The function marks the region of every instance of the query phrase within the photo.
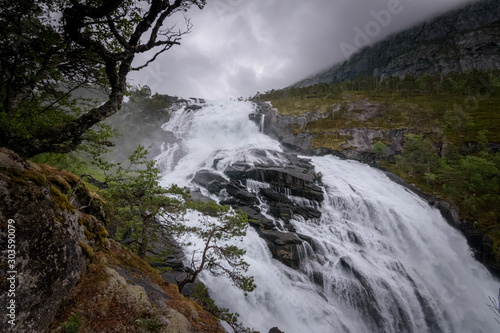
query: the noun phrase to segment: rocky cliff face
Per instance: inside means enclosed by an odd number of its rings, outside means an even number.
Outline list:
[[[312,110],[302,117],[285,116],[278,114],[277,110],[269,102],[257,102],[256,113],[250,115],[250,119],[259,125],[264,133],[279,141],[288,152],[309,155],[321,155],[326,153],[367,162],[373,162],[375,155],[373,151],[373,142],[378,141],[387,142],[386,156],[398,154],[403,149],[404,134],[407,129],[396,129],[384,130],[377,128],[345,128],[339,129],[339,134],[346,138],[340,149],[336,150],[320,148],[314,148],[312,143],[317,134],[313,134],[306,130],[306,125],[311,122],[320,121],[331,115],[327,113],[320,113]],[[373,117],[379,117],[381,110],[381,105],[364,100],[347,102],[346,107],[348,112],[357,111],[359,120],[364,121]]]
[[[414,75],[457,72],[467,72],[476,69],[483,70],[500,69],[500,2],[493,0],[483,0],[443,15],[397,34],[371,46],[364,48],[346,61],[336,65],[329,69],[295,84],[299,87],[309,86],[318,83],[351,80],[361,76],[383,79],[389,76],[397,76],[402,77],[408,74]]]
[[[308,153],[311,144],[312,136],[308,133],[293,133],[292,128],[296,127],[300,129],[303,129],[307,123],[326,117],[328,115],[312,111],[303,116],[297,117],[280,115],[274,107],[268,102],[257,102],[257,112],[250,115],[250,120],[254,122],[261,127],[262,132],[277,140],[282,144],[284,148],[292,152],[301,154]]]
[[[25,161],[9,150],[0,147],[0,250],[2,258],[0,276],[2,315],[0,322],[0,332],[150,332],[225,332],[220,326],[217,318],[201,309],[198,304],[181,296],[176,286],[163,281],[159,272],[118,243],[107,238],[104,214],[101,209],[101,203],[75,175],[48,166]]]

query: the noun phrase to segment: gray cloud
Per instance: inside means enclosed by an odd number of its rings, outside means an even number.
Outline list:
[[[369,29],[370,36],[366,35],[371,43],[378,41],[393,33],[418,23],[447,10],[472,2],[472,0],[274,0],[208,0],[208,4],[202,11],[194,8],[186,14],[194,25],[191,33],[183,38],[182,45],[173,48],[159,58],[151,67],[129,76],[132,84],[150,85],[153,91],[185,97],[200,97],[215,99],[253,95],[258,91],[284,87],[345,59],[346,53],[341,46],[355,46],[357,31]],[[377,29],[374,13],[381,14]],[[391,12],[390,17],[382,15]]]

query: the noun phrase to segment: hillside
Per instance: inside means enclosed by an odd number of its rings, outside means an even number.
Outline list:
[[[2,268],[7,268],[2,275],[1,288],[10,292],[3,292],[1,296],[2,304],[10,305],[0,325],[1,332],[224,332],[215,316],[205,311],[196,303],[180,294],[176,285],[164,281],[159,270],[155,269],[124,246],[108,237],[106,226],[109,218],[103,211],[104,202],[73,174],[45,165],[26,161],[3,147],[0,151],[0,217],[3,249],[7,249],[7,229],[9,236],[9,261],[2,261]]]
[[[416,185],[429,203],[433,204],[442,200],[452,209],[445,212],[453,224],[464,232],[478,259],[495,272],[500,272],[500,191],[500,117],[497,110],[500,104],[500,77],[498,72],[489,73],[474,71],[468,74],[430,75],[401,79],[392,77],[376,85],[370,84],[370,79],[365,80],[359,85],[347,82],[271,91],[258,97],[258,113],[252,117],[259,124],[264,116],[264,132],[279,140],[288,150],[305,154],[321,155],[327,153],[358,160],[390,170],[410,184]]]
[[[299,87],[310,86],[319,83],[331,83],[338,81],[354,80],[359,77],[376,77],[379,81],[391,76],[403,77],[407,75],[415,75],[458,72],[469,72],[475,69],[480,70],[500,69],[500,2],[493,0],[476,1],[467,6],[442,15],[436,18],[394,35],[371,46],[363,48],[344,62],[337,64],[325,71],[296,83],[292,86]]]

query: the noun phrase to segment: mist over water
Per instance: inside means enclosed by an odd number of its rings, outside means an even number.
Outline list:
[[[313,239],[312,246],[306,243],[301,247],[302,259],[300,270],[291,269],[273,258],[266,244],[251,226],[241,245],[247,250],[246,260],[250,265],[249,273],[255,277],[257,289],[246,297],[226,279],[206,274],[202,276],[217,304],[240,314],[240,321],[258,331],[265,332],[276,325],[286,333],[302,332],[498,332],[500,327],[487,305],[489,296],[496,296],[499,284],[472,256],[464,237],[444,220],[438,211],[401,186],[390,181],[382,172],[357,162],[341,160],[331,156],[311,158],[317,172],[323,173],[325,199],[320,208],[322,215],[321,219],[307,220],[297,216],[291,222],[298,232]],[[165,144],[162,154],[157,158],[159,166],[164,170],[164,185],[176,183],[182,186],[190,186],[190,180],[199,169],[210,169],[222,175],[225,168],[236,162],[260,163],[259,154],[255,154],[255,149],[267,150],[266,155],[271,156],[273,151],[282,151],[279,143],[260,133],[258,126],[248,120],[248,114],[253,112],[253,104],[241,102],[225,102],[206,105],[200,110],[192,111],[182,108],[174,112],[171,119],[163,128],[175,136],[175,142]],[[285,162],[277,158],[273,162],[279,165]]]

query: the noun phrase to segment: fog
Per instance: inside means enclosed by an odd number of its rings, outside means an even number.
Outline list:
[[[199,97],[211,99],[222,99],[253,96],[257,91],[282,88],[344,60],[352,53],[365,44],[377,42],[390,35],[452,9],[474,1],[467,0],[294,0],[209,0],[207,5],[202,11],[196,7],[185,13],[193,25],[192,31],[182,39],[181,44],[166,52],[147,68],[129,75],[131,85],[149,85],[154,92],[185,97]],[[136,60],[145,61],[145,55]]]

